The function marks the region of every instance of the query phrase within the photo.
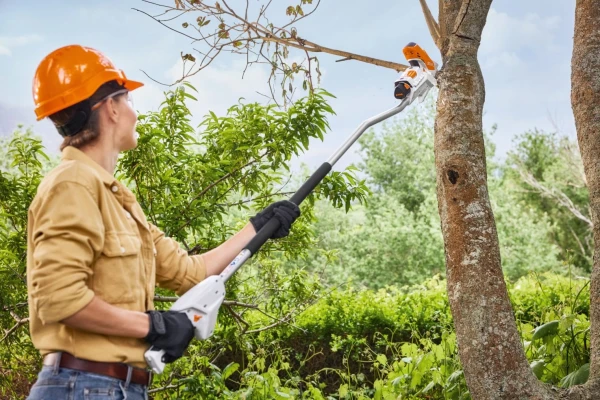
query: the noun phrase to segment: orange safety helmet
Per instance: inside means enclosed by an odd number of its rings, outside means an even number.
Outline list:
[[[116,68],[112,61],[100,52],[91,48],[78,45],[70,45],[58,49],[49,54],[40,63],[36,71],[33,82],[33,95],[35,106],[35,111],[38,121],[55,113],[90,98],[102,84],[115,80],[129,91],[142,87],[143,83],[127,79],[124,72]]]

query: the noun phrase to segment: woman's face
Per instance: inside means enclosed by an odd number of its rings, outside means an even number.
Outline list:
[[[133,149],[137,146],[137,134],[136,130],[137,114],[133,107],[133,103],[131,99],[131,94],[128,92],[122,95],[121,95],[116,98],[116,107],[119,112],[119,116],[116,127],[114,140],[117,148],[121,151],[125,151]]]

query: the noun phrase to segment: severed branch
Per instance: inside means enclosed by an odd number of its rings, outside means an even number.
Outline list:
[[[296,192],[274,192],[276,193],[272,193],[254,198],[240,201],[234,203],[224,204],[226,203],[216,204],[219,206],[232,207],[240,205],[245,204],[259,200],[270,198],[276,196],[285,196],[292,195]]]
[[[297,37],[290,39],[282,39],[266,33],[261,39],[268,42],[273,42],[310,52],[320,53],[322,52],[343,57],[340,61],[351,60],[355,60],[383,67],[392,69],[398,72],[403,71],[409,67],[406,65],[389,61],[382,60],[370,57],[360,55],[340,50],[333,49],[322,46],[310,41]]]
[[[192,44],[203,45],[202,49],[193,47],[201,57],[198,61],[192,54],[181,54],[184,64],[182,77],[168,86],[180,83],[210,65],[219,54],[225,52],[246,55],[246,68],[253,64],[264,64],[269,66],[271,72],[268,83],[271,90],[272,98],[277,102],[273,86],[277,84],[281,85],[283,98],[287,102],[294,92],[294,75],[304,75],[300,83],[304,89],[310,91],[314,90],[313,67],[319,80],[321,74],[316,57],[311,57],[310,53],[325,53],[341,57],[341,60],[355,60],[399,71],[406,70],[406,65],[326,47],[303,38],[299,35],[296,27],[298,22],[314,13],[320,4],[320,0],[313,4],[300,1],[298,5],[286,7],[286,20],[277,23],[267,18],[267,12],[273,1],[268,1],[252,13],[249,1],[232,4],[227,0],[220,0],[215,3],[199,0],[177,0],[174,5],[147,0],[143,0],[146,4],[160,8],[160,13],[155,14],[139,9],[134,9],[169,29],[191,40]],[[301,50],[306,58],[300,63],[288,59],[290,54],[290,49]],[[185,69],[186,62],[192,62],[192,68]],[[160,84],[164,84],[153,79],[145,72],[150,79]],[[175,27],[175,23],[181,23],[181,28]],[[311,8],[305,11],[302,7]]]

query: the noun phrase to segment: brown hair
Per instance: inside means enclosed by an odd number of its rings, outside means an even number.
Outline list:
[[[76,148],[80,148],[94,142],[100,135],[98,112],[94,109],[80,131],[72,136],[65,136],[60,147],[61,152],[66,146],[72,146]],[[49,117],[56,126],[61,126],[67,124],[82,107],[81,103],[78,103],[58,112],[49,116]],[[96,91],[88,100],[92,106],[102,100],[102,99],[118,90],[123,89],[123,87],[113,80],[103,84]]]

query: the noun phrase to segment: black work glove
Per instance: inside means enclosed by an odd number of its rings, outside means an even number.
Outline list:
[[[181,357],[188,346],[194,335],[194,328],[191,322],[185,313],[170,311],[149,311],[145,312],[150,316],[150,329],[148,335],[143,339],[147,342],[158,349],[166,351],[162,362],[169,363],[173,362]]]
[[[300,210],[297,205],[287,200],[283,200],[271,204],[253,217],[250,218],[250,221],[257,233],[273,216],[280,221],[280,228],[270,237],[273,239],[282,238],[288,235],[292,224],[300,215]]]

